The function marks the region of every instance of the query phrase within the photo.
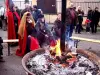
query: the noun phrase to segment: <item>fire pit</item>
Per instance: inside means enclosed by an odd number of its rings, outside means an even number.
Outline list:
[[[51,51],[43,49],[40,49],[33,51],[25,55],[22,60],[22,64],[26,72],[30,75],[100,75],[100,68],[99,70],[100,66],[100,58],[94,54],[88,51],[79,49],[77,50],[77,54],[73,54],[69,52],[70,53],[65,54],[67,53],[62,53],[62,55],[60,56],[56,56],[54,52],[53,54]]]

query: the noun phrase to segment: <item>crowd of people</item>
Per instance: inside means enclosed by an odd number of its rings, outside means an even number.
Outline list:
[[[37,48],[43,47],[44,44],[53,45],[51,44],[55,45],[56,43],[56,39],[60,38],[61,34],[61,28],[62,24],[61,17],[61,13],[58,13],[57,18],[54,23],[54,25],[51,30],[49,28],[47,23],[46,23],[44,15],[42,10],[37,8],[37,6],[35,5],[32,7],[26,4],[25,9],[20,12],[20,11],[15,5],[11,5],[10,7],[10,11],[6,12],[8,13],[7,19],[8,23],[7,22],[8,30],[8,39],[19,39],[19,43],[11,43],[11,46],[15,46],[19,45],[19,47],[16,52],[16,55],[20,56],[24,56],[24,55],[32,50],[39,49]],[[71,37],[74,29],[75,29],[75,33],[76,33],[80,34],[83,29],[82,25],[84,13],[80,6],[77,7],[79,8],[75,8],[72,3],[69,8],[66,9],[66,19],[65,26],[66,24],[65,37],[66,37],[65,39],[66,41],[73,40],[69,37]],[[100,15],[100,11],[99,13],[97,6],[94,11],[89,7],[86,23],[87,24],[86,29],[87,33],[88,32],[91,30],[92,33],[96,33],[97,31],[97,26],[99,21]]]

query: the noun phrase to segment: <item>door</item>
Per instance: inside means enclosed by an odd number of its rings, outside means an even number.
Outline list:
[[[37,0],[37,5],[39,9],[42,9],[45,14],[56,14],[57,13],[56,6],[56,0]]]

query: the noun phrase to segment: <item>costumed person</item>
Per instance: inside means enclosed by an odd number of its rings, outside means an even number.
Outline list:
[[[37,17],[39,18],[37,22],[35,27],[37,31],[37,37],[40,45],[42,48],[44,44],[45,44],[49,45],[50,43],[55,41],[55,40],[52,33],[51,32],[48,27],[48,25],[45,21],[44,15],[41,14]]]
[[[62,23],[61,18],[61,13],[59,13],[56,20],[55,19],[54,25],[52,30],[56,39],[59,38],[60,38],[61,32],[61,27]]]
[[[25,12],[27,13],[24,13],[23,17],[22,17],[18,32],[19,36],[19,48],[16,52],[16,55],[20,56],[24,56],[24,55],[32,50],[38,49],[39,47],[38,41],[36,37],[37,32],[34,27],[35,27],[35,22],[33,18],[32,17],[31,13],[29,12]]]
[[[10,6],[10,10],[7,12],[8,26],[8,39],[18,39],[18,33],[17,35],[19,25],[20,23],[20,18],[17,12],[16,13],[16,9],[14,5],[13,4]],[[14,44],[16,43],[12,44],[12,45],[16,45]]]

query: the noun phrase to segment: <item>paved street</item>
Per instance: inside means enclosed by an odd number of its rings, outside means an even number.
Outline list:
[[[5,62],[4,63],[0,63],[0,75],[25,75],[25,72],[21,64],[21,60],[22,58],[15,55],[15,54],[17,47],[15,47],[11,48],[11,54],[9,57],[7,54],[7,48],[8,50],[7,45],[6,43],[3,43],[4,48],[3,53],[4,51],[4,58]],[[78,48],[80,48],[88,50],[88,49],[93,52],[97,54],[99,57],[100,55],[99,56],[100,52],[100,44],[94,43],[89,42],[81,41],[78,46]],[[98,34],[93,34],[93,35],[89,33],[83,32],[81,33],[83,34],[73,34],[73,36],[84,37],[84,38],[97,39],[99,40],[100,38],[100,32],[96,33]],[[7,39],[7,31],[4,31],[0,30],[0,35],[3,39]]]

